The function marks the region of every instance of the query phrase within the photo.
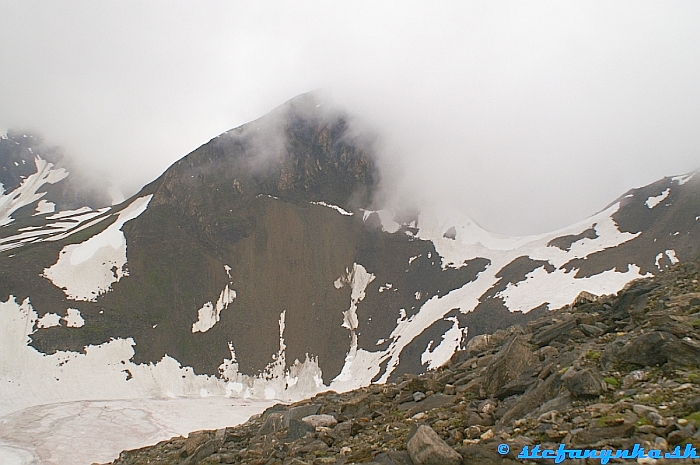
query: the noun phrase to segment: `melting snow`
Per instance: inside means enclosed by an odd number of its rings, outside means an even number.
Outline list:
[[[44,316],[37,320],[37,325],[36,323],[37,328],[47,328],[56,326],[60,326],[60,320],[62,319],[58,314],[52,313],[48,313],[44,315]]]
[[[386,290],[390,290],[393,288],[393,284],[389,283],[387,283],[384,285],[379,287],[379,292],[381,293],[385,291]]]
[[[38,200],[45,195],[45,192],[38,193],[37,191],[45,184],[54,184],[68,176],[68,172],[63,169],[52,169],[54,165],[37,156],[34,160],[37,172],[28,176],[14,191],[4,194],[0,194],[0,226],[6,225],[12,222],[11,214],[20,208],[30,204]]]
[[[666,250],[665,253],[671,262],[672,265],[674,265],[679,262],[679,260],[676,255],[675,250]]]
[[[367,272],[365,268],[360,264],[354,263],[351,271],[346,269],[346,275],[339,278],[335,281],[342,287],[347,284],[351,286],[351,299],[350,308],[344,312],[344,320],[342,326],[350,330],[351,334],[351,343],[349,352],[346,356],[345,363],[341,372],[331,383],[331,389],[338,389],[338,386],[343,385],[345,389],[352,389],[359,382],[368,384],[376,373],[370,375],[369,381],[367,379],[368,371],[366,363],[366,356],[370,353],[358,348],[356,330],[358,326],[358,320],[356,311],[358,303],[364,299],[367,286],[375,279],[374,275]],[[353,366],[363,367],[364,376],[360,375]],[[339,288],[337,284],[335,288]]]
[[[199,332],[205,332],[212,328],[220,319],[220,314],[222,310],[227,308],[229,304],[233,302],[236,297],[236,291],[229,288],[228,283],[225,288],[221,293],[217,301],[215,306],[210,302],[205,303],[203,307],[198,310],[198,321],[192,325],[192,333]]]
[[[686,183],[692,179],[694,177],[695,173],[694,173],[686,175],[676,176],[672,178],[672,181],[677,181],[678,185],[682,185]]]
[[[372,213],[377,213],[378,217],[379,216],[383,231],[388,232],[392,234],[396,232],[400,229],[401,225],[394,220],[394,213],[388,210],[384,209],[385,210],[378,210],[374,211],[370,210],[362,210],[363,214],[363,222],[366,222],[368,218]]]
[[[85,322],[81,315],[79,310],[68,307],[66,316],[62,318],[66,323],[66,327],[80,327],[84,326]]]
[[[67,297],[73,300],[96,301],[98,296],[110,290],[112,284],[128,274],[125,268],[127,257],[126,252],[127,246],[125,237],[121,229],[126,222],[135,218],[145,211],[153,195],[149,195],[137,199],[119,213],[117,220],[103,231],[79,244],[71,244],[64,247],[59,254],[57,262],[50,267],[45,269],[43,275],[54,283],[57,287],[62,288]]]
[[[43,214],[52,213],[55,211],[56,205],[55,203],[47,201],[43,199],[38,202],[34,216]]]
[[[665,189],[660,195],[656,196],[649,197],[646,201],[645,203],[647,207],[651,209],[655,207],[670,195],[670,188]]]
[[[47,217],[47,219],[59,219],[67,217],[85,213],[92,212],[92,208],[86,206],[78,209],[72,210],[67,210],[59,212],[53,215]]]
[[[349,212],[338,206],[326,203],[327,202],[319,201],[320,202],[311,201],[310,203],[327,207],[333,209],[346,216],[351,216],[354,214],[351,212]]]
[[[608,270],[593,276],[584,278],[574,278],[578,270],[574,269],[569,272],[563,269],[558,269],[549,274],[542,266],[527,274],[527,279],[516,284],[509,283],[507,287],[496,295],[503,298],[510,311],[521,311],[526,312],[547,302],[550,309],[559,308],[573,301],[580,292],[584,289],[596,295],[611,294],[620,290],[625,284],[634,279],[650,276],[650,274],[642,275],[641,270],[636,264],[630,264],[626,272],[622,273],[612,270]]]
[[[428,346],[421,356],[421,365],[428,364],[428,369],[434,369],[439,367],[448,361],[466,338],[467,334],[467,327],[463,330],[459,328],[459,323],[457,317],[451,317],[447,319],[453,322],[453,326],[444,334],[441,342],[438,346],[431,350],[433,341],[428,344]]]

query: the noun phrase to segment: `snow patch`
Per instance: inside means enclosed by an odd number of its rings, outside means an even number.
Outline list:
[[[31,334],[56,320],[59,315],[39,319],[28,298],[19,304],[13,295],[8,300],[0,303],[0,428],[4,427],[3,417],[33,406],[56,403],[159,398],[200,397],[203,388],[211,396],[222,396],[263,399],[274,389],[276,399],[287,401],[298,400],[312,396],[324,388],[317,360],[307,358],[304,363],[295,362],[290,368],[284,364],[284,311],[280,318],[280,350],[275,361],[261,374],[254,377],[238,373],[233,346],[229,345],[233,360],[225,360],[221,368],[222,378],[204,375],[196,375],[191,367],[182,367],[178,361],[167,355],[157,363],[133,364],[135,342],[131,339],[113,339],[103,344],[86,346],[82,352],[58,351],[48,356],[29,346]]]
[[[387,283],[384,285],[379,287],[379,293],[381,293],[387,290],[391,290],[393,288],[393,284],[389,283]]]
[[[519,311],[526,312],[548,302],[550,309],[559,308],[572,302],[583,289],[596,295],[613,294],[620,290],[625,284],[634,279],[653,276],[649,273],[642,275],[640,267],[634,264],[630,264],[627,271],[623,273],[612,270],[608,270],[593,276],[582,278],[575,278],[577,268],[567,272],[563,269],[558,269],[549,274],[542,266],[536,269],[526,275],[526,279],[516,284],[509,283],[505,289],[495,295],[503,298],[510,311]]]
[[[80,313],[79,309],[67,308],[66,317],[60,318],[65,321],[67,327],[76,327],[76,328],[84,326],[85,322]]]
[[[666,250],[665,253],[672,265],[674,265],[680,261],[677,257],[675,251],[676,250]]]
[[[43,199],[38,202],[34,216],[55,212],[56,204]]]
[[[672,177],[672,181],[676,181],[678,185],[682,185],[688,182],[689,181],[694,177],[695,173],[690,174]]]
[[[230,289],[228,283],[225,288],[225,289],[221,292],[215,306],[211,301],[204,304],[203,307],[198,310],[198,321],[192,325],[192,333],[199,332],[205,332],[212,328],[220,319],[220,312],[225,309],[233,302],[236,297],[236,290]]]
[[[327,202],[320,201],[318,202],[312,201],[309,203],[327,207],[333,209],[346,216],[351,216],[354,214],[351,212],[349,212],[338,206],[326,203]]]
[[[655,207],[670,195],[670,188],[665,189],[660,195],[656,196],[649,197],[646,201],[645,203],[649,209],[651,209]]]
[[[369,353],[361,349],[358,349],[357,337],[356,330],[358,326],[358,320],[356,311],[358,303],[365,298],[365,291],[367,287],[376,277],[372,274],[367,272],[365,268],[360,264],[354,263],[351,271],[346,268],[346,274],[336,280],[342,288],[346,284],[351,287],[351,299],[350,308],[344,312],[344,319],[342,326],[350,330],[351,336],[351,340],[350,349],[346,356],[344,365],[340,373],[331,383],[331,389],[337,389],[332,386],[344,385],[348,389],[352,389],[360,379],[368,384],[376,373],[367,380],[367,372],[363,376],[358,373],[354,367],[362,367],[364,371],[372,371],[364,364]],[[379,368],[377,365],[377,373]]]
[[[421,364],[424,365],[428,364],[428,369],[435,369],[440,367],[450,360],[453,354],[458,350],[462,343],[466,339],[468,328],[460,329],[457,317],[449,317],[448,320],[453,322],[453,326],[443,335],[442,340],[438,346],[431,350],[433,342],[432,339],[421,356]]]
[[[86,206],[78,209],[72,210],[67,210],[59,212],[53,215],[47,217],[47,219],[59,219],[71,216],[92,212],[92,208]]]
[[[112,284],[129,274],[125,267],[127,258],[126,252],[127,248],[126,239],[121,229],[125,223],[137,217],[145,211],[153,194],[134,200],[131,204],[120,212],[115,222],[101,232],[79,244],[71,244],[64,247],[59,254],[57,262],[49,268],[44,269],[43,276],[50,280],[54,285],[62,289],[69,299],[84,301],[96,301],[98,296],[109,291]]]
[[[400,229],[401,225],[394,220],[394,213],[389,210],[384,209],[382,210],[361,210],[363,213],[363,222],[366,222],[368,218],[372,213],[377,213],[378,217],[379,216],[383,232],[393,233],[392,234],[396,232]]]
[[[37,172],[32,174],[25,178],[19,186],[11,192],[0,194],[0,226],[7,225],[13,221],[11,215],[17,210],[38,200],[46,194],[45,192],[38,193],[37,191],[45,184],[55,184],[68,176],[68,172],[64,168],[56,169],[52,169],[54,165],[37,156],[34,160]]]
[[[60,322],[62,318],[58,314],[52,313],[47,313],[42,317],[37,320],[36,324],[37,328],[48,328],[58,326],[60,326]]]
[[[660,253],[656,255],[655,260],[656,267],[660,270],[662,269],[660,264],[660,260],[662,259],[664,255],[663,253]]]

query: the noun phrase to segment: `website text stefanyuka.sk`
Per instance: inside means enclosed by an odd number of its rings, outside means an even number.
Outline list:
[[[663,452],[657,449],[652,449],[647,452],[639,444],[635,444],[632,449],[619,449],[615,450],[607,449],[583,449],[569,448],[564,444],[560,444],[557,449],[541,449],[540,445],[536,445],[531,448],[525,445],[517,457],[519,459],[551,459],[556,463],[560,463],[567,459],[583,459],[587,458],[600,460],[600,464],[606,464],[612,459],[660,459],[664,458],[669,459],[696,459],[700,458],[695,448],[689,443],[683,448],[677,445],[672,452]],[[506,444],[500,444],[498,447],[499,454],[504,455],[510,453],[510,447]]]

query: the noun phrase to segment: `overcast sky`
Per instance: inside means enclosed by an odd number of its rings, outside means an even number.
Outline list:
[[[160,174],[172,163],[219,133],[257,118],[297,94],[322,87],[331,93],[335,100],[377,128],[384,138],[383,166],[395,166],[398,195],[427,202],[446,200],[492,231],[507,235],[541,232],[562,227],[593,214],[628,189],[700,167],[700,2],[586,1],[489,2],[263,1],[28,1],[0,0],[0,131],[23,127],[36,131],[90,169],[103,171],[127,197]]]

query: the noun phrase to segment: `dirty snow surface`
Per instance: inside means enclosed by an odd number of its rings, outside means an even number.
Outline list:
[[[222,428],[243,423],[252,415],[259,413],[275,402],[260,400],[234,399],[219,396],[202,398],[146,399],[94,401],[78,401],[34,406],[0,419],[0,464],[89,465],[96,462],[103,463],[114,460],[122,450],[136,449],[176,436],[185,436],[191,431]]]

